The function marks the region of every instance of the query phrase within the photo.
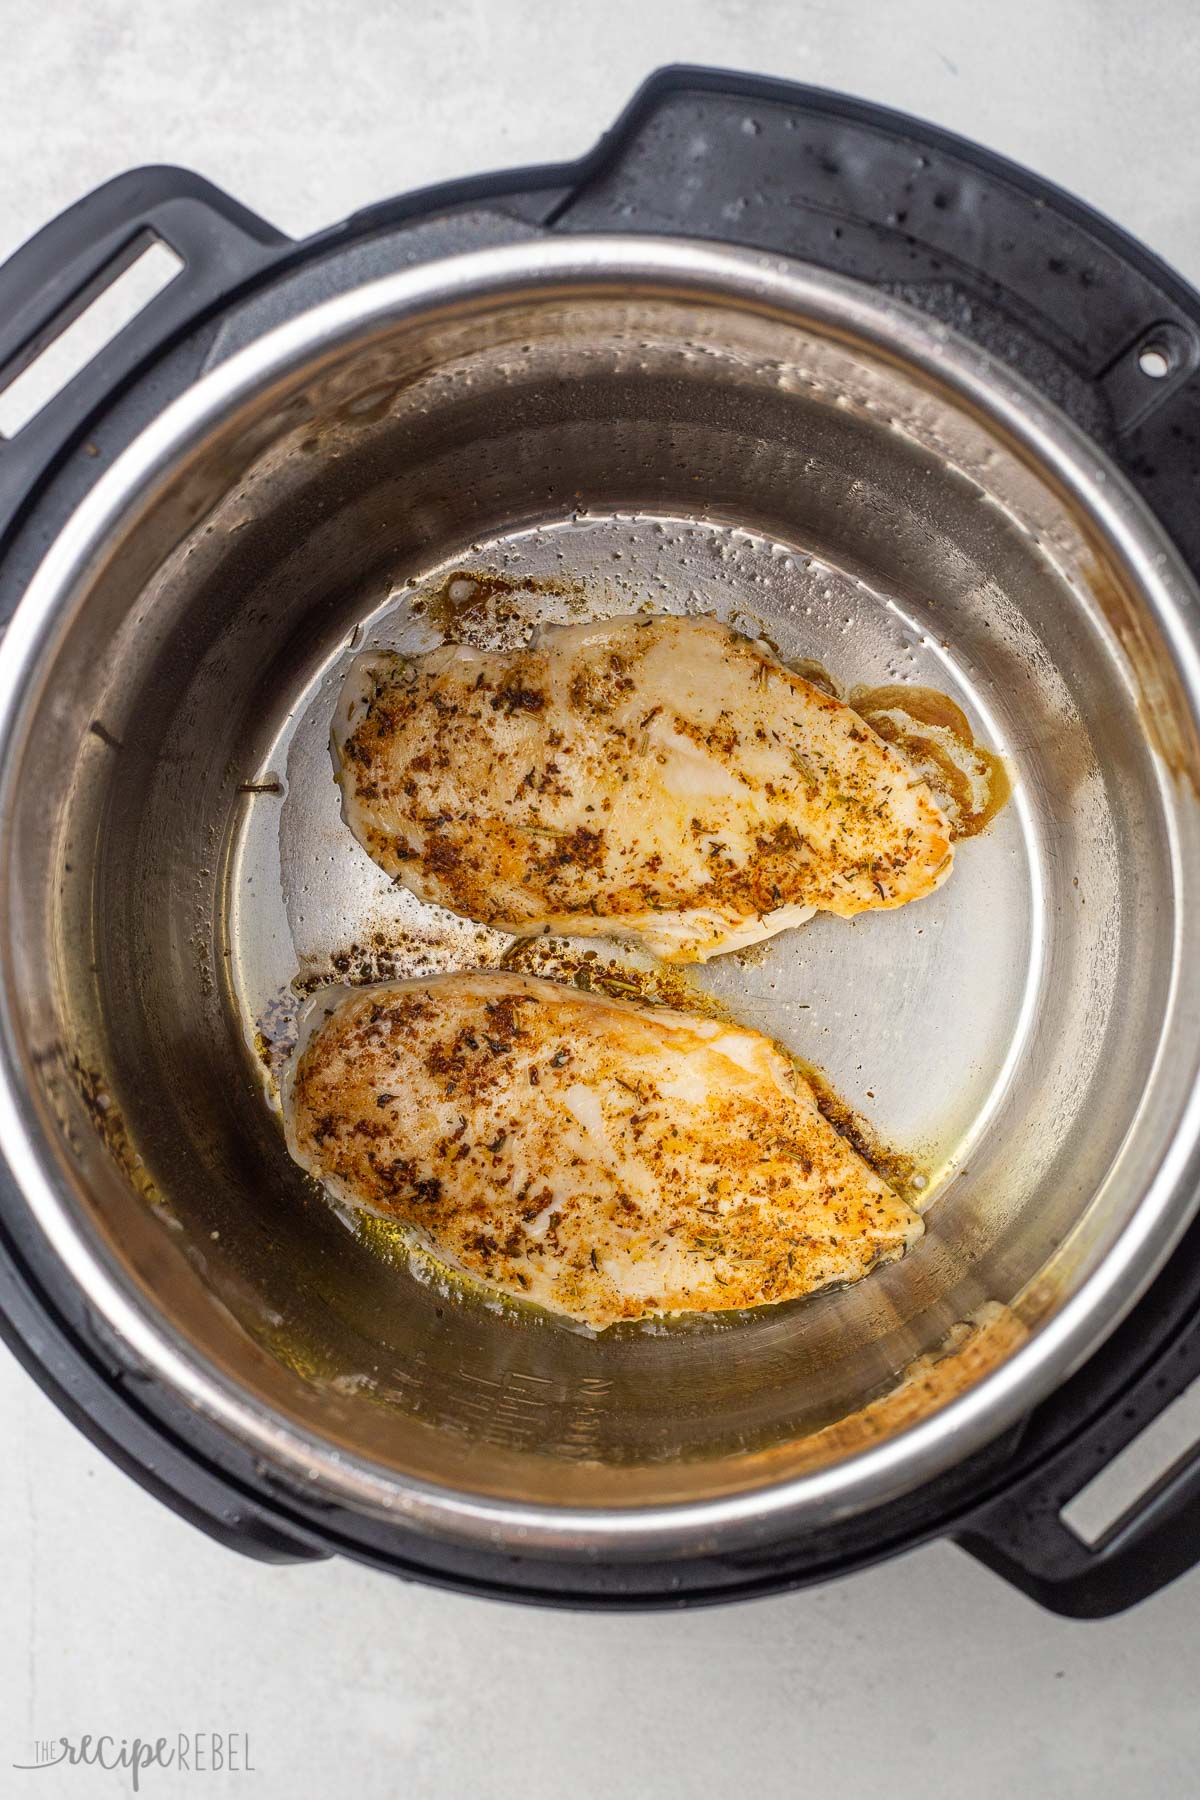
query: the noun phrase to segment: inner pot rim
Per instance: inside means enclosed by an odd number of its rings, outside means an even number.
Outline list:
[[[214,369],[171,405],[107,470],[47,552],[0,646],[0,820],[10,831],[25,734],[58,643],[85,599],[89,574],[177,471],[244,403],[404,321],[494,307],[523,295],[640,291],[737,306],[839,339],[902,367],[973,415],[1088,519],[1151,612],[1169,647],[1192,717],[1200,719],[1200,596],[1179,554],[1144,504],[1081,431],[1003,365],[899,301],[809,266],[684,240],[601,236],[582,240],[527,243],[450,258],[373,282],[280,326]],[[934,1414],[883,1443],[830,1466],[722,1498],[658,1506],[582,1508],[503,1501],[402,1476],[341,1450],[283,1417],[218,1372],[199,1349],[177,1332],[97,1236],[36,1110],[7,979],[0,984],[0,1141],[20,1193],[53,1251],[134,1359],[309,1496],[332,1499],[426,1532],[537,1554],[683,1555],[775,1536],[868,1509],[910,1491],[986,1444],[1027,1412],[1095,1351],[1150,1283],[1200,1204],[1200,1089],[1194,1084],[1177,1129],[1133,1214],[1098,1267],[1007,1362]],[[0,951],[11,974],[9,871],[0,871]],[[1178,1009],[1183,910],[1175,910],[1171,1013]]]

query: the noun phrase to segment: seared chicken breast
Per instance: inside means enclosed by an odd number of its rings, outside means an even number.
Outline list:
[[[810,1087],[779,1049],[758,1033],[707,1017],[638,1005],[543,980],[498,971],[433,977],[317,996],[284,1088],[286,1131],[291,1154],[344,1204],[399,1221],[442,1262],[490,1286],[596,1328],[649,1315],[752,1307],[858,1279],[879,1262],[899,1256],[922,1232],[921,1220],[821,1115]]]
[[[333,753],[345,820],[370,857],[420,898],[520,936],[549,932],[636,938],[667,961],[696,961],[753,943],[824,910],[844,916],[898,906],[927,894],[947,876],[952,862],[951,828],[924,781],[849,707],[785,667],[769,650],[712,619],[648,616],[543,628],[528,648],[502,653],[449,643],[415,658],[377,652],[357,659],[346,682],[333,726]]]

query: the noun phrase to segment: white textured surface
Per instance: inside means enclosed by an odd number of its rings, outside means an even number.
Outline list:
[[[717,1796],[735,1789],[769,1796],[1052,1795],[1164,1800],[1196,1792],[1200,1576],[1193,1575],[1124,1619],[1093,1627],[1049,1619],[951,1547],[938,1545],[835,1586],[778,1600],[691,1615],[608,1618],[537,1613],[409,1587],[345,1564],[265,1570],[218,1549],[143,1495],[61,1420],[14,1363],[0,1352],[0,1619],[0,1793],[58,1799],[129,1792],[125,1776],[72,1770],[11,1774],[41,1736],[248,1730],[255,1774],[143,1777],[143,1794],[390,1797]],[[1194,112],[1200,56],[1192,0],[1164,0],[1133,10],[1115,0],[907,0],[749,0],[452,3],[158,1],[0,0],[0,255],[100,180],[140,162],[176,161],[206,174],[289,232],[304,233],[391,192],[479,169],[573,156],[591,144],[646,72],[664,61],[703,61],[816,81],[922,114],[1024,161],[1117,217],[1193,279],[1200,279],[1200,137]]]

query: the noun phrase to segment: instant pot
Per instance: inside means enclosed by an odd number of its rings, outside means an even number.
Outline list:
[[[6,385],[155,239],[182,259],[178,276],[0,450],[0,1323],[15,1353],[65,1413],[150,1491],[227,1545],[278,1563],[343,1553],[414,1578],[515,1599],[606,1608],[711,1602],[813,1583],[945,1535],[1051,1609],[1088,1617],[1122,1610],[1200,1558],[1200,1457],[1188,1455],[1094,1544],[1074,1532],[1062,1510],[1200,1371],[1200,593],[1200,300],[1170,269],[1079,203],[979,148],[886,110],[808,88],[681,68],[652,77],[593,153],[576,164],[495,175],[393,200],[296,244],[194,175],[163,167],[123,175],[65,212],[0,269],[0,385]],[[703,603],[769,630],[785,651],[948,687],[1014,769],[1015,798],[990,832],[966,845],[938,903],[784,935],[761,960],[714,962],[714,994],[781,1035],[799,1007],[814,1060],[918,1137],[940,1106],[942,1167],[922,1244],[857,1287],[740,1319],[585,1337],[420,1284],[349,1233],[289,1161],[255,1061],[255,1025],[309,940],[369,975],[381,966],[336,936],[358,901],[324,746],[342,672],[375,620],[417,615],[436,582],[477,567],[601,593],[600,611]]]

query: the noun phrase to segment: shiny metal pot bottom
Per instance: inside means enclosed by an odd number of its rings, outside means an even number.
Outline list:
[[[682,244],[600,238],[483,252],[377,282],[283,327],[207,376],[123,456],[51,549],[0,650],[2,1048],[0,1141],[39,1221],[123,1354],[257,1450],[265,1477],[463,1539],[571,1555],[677,1554],[791,1533],[914,1488],[1026,1412],[1110,1331],[1167,1255],[1196,1202],[1200,1027],[1197,608],[1191,581],[1151,518],[1085,440],[1005,371],[903,307],[812,269]],[[516,636],[536,619],[656,609],[715,612],[856,684],[914,679],[953,695],[1016,776],[1015,799],[986,834],[961,845],[952,880],[927,902],[846,923],[828,917],[695,974],[695,983],[826,1071],[843,1095],[928,1169],[927,1236],[906,1259],[853,1288],[740,1318],[624,1328],[595,1340],[552,1320],[497,1311],[424,1280],[337,1217],[288,1159],[258,1053],[296,978],[494,963],[505,943],[392,889],[341,828],[325,740],[346,660],[364,642],[427,644],[446,619],[437,606],[481,574],[503,577],[490,628]],[[1009,1327],[997,1365],[942,1408],[933,1382],[917,1388],[905,1415],[833,1433],[963,1321],[1002,1310]]]

